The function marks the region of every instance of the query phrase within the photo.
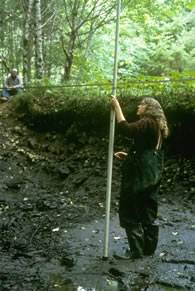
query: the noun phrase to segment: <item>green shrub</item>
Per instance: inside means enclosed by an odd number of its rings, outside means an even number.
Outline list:
[[[41,88],[35,88],[29,89],[11,99],[10,106],[23,117],[24,122],[38,130],[56,130],[64,132],[71,126],[75,126],[80,131],[84,131],[95,135],[108,134],[110,111],[109,97],[112,90],[111,86],[93,87],[59,87],[53,88],[45,85]],[[186,138],[186,134],[190,137],[195,136],[195,82],[191,81],[185,82],[157,82],[157,78],[153,77],[136,77],[136,83],[130,83],[135,80],[126,80],[126,84],[118,84],[117,95],[123,110],[125,117],[130,121],[135,120],[136,116],[137,106],[142,99],[149,96],[156,98],[162,105],[168,120],[171,133],[177,141],[179,139],[174,134],[178,128],[184,132],[180,135]],[[175,80],[187,77],[182,75],[168,76]],[[146,81],[151,81],[154,83],[142,83]],[[195,144],[195,142],[190,141],[191,144]],[[162,81],[165,79],[162,76]]]

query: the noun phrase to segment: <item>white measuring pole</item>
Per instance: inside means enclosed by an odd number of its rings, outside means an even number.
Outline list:
[[[115,113],[113,109],[111,107],[110,120],[109,142],[108,155],[108,160],[107,181],[106,203],[105,225],[104,232],[104,254],[103,259],[107,259],[108,255],[108,251],[109,231],[110,211],[111,193],[112,176],[113,158],[114,139],[115,125]],[[120,7],[121,1],[117,0],[117,18],[116,25],[115,46],[115,51],[114,64],[113,81],[112,94],[116,97],[117,80],[118,58],[119,37],[120,17]]]

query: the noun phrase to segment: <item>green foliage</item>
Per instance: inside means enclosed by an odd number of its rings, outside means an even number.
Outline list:
[[[195,8],[191,11],[184,9],[181,11],[173,11],[171,17],[168,13],[167,16],[163,15],[162,9],[157,16],[154,8],[153,12],[149,10],[139,14],[142,15],[142,23],[135,20],[135,16],[128,19],[127,16],[121,18],[119,66],[119,77],[122,79],[127,76],[144,75],[150,75],[159,76],[170,71],[180,72],[190,71],[195,72],[195,66],[194,47],[195,43],[194,32],[195,22]],[[132,10],[130,14],[134,14]]]
[[[84,87],[79,88],[75,87],[65,87],[67,88],[59,87],[55,88],[49,87],[44,87],[40,88],[33,88],[18,95],[11,100],[10,105],[12,107],[20,114],[27,123],[34,124],[38,130],[42,129],[47,130],[51,129],[64,130],[74,123],[86,129],[91,126],[95,128],[98,120],[104,127],[104,123],[107,118],[106,116],[110,108],[108,102],[108,98],[104,91],[101,91],[97,89],[92,89]]]
[[[158,76],[166,73],[170,71],[178,72],[195,71],[195,54],[194,50],[195,44],[195,9],[193,0],[176,0],[172,1],[160,0],[129,1],[125,0],[121,2],[120,32],[119,43],[119,62],[118,79],[122,81],[133,76],[146,75]],[[71,83],[104,83],[112,80],[113,70],[116,21],[116,1],[100,1],[95,15],[98,16],[95,22],[92,22],[94,15],[87,17],[90,10],[95,3],[88,0],[83,13],[81,8],[85,1],[78,1],[78,15],[73,13],[73,4],[77,1],[53,1],[45,0],[42,4],[42,27],[43,39],[44,73],[45,77],[49,78],[52,84],[62,84],[63,81],[67,55],[66,57],[61,41],[61,35],[64,39],[64,49],[69,50],[69,54],[72,55],[71,76]],[[23,53],[28,53],[30,63],[28,70],[29,78],[33,79],[35,71],[35,57],[33,53],[34,47],[34,42],[32,41],[28,52],[25,52],[23,48],[23,32],[24,22],[26,18],[26,11],[22,9],[22,5],[23,1],[19,4],[10,0],[3,0],[2,7],[1,18],[4,19],[0,28],[0,51],[8,66],[11,67],[16,66],[22,74],[23,62]],[[71,32],[71,28],[74,23],[79,29],[76,41],[73,48],[69,47],[74,39],[75,30],[73,28],[72,33],[73,40],[69,43]],[[2,83],[7,73],[3,65],[0,71],[0,82]],[[108,15],[108,19],[103,17],[106,9],[110,7],[111,11]],[[34,26],[32,25],[30,32],[34,35]],[[98,12],[101,8],[103,15]],[[57,15],[53,19],[52,15]],[[83,26],[79,26],[80,21]],[[46,7],[47,13],[44,13]],[[73,24],[70,21],[73,20]]]
[[[103,131],[108,128],[110,107],[109,102],[109,97],[111,93],[111,87],[76,87],[50,87],[48,86],[29,89],[11,99],[10,105],[23,117],[25,121],[40,130],[49,130],[54,129],[64,131],[74,124],[85,131],[98,131],[101,129]],[[177,82],[178,79],[194,78],[195,74],[190,73],[185,75],[172,73],[161,78],[162,82],[159,82],[159,78],[153,77],[148,77],[140,76],[131,80],[127,79],[125,83],[118,85],[117,95],[123,109],[124,113],[128,120],[134,120],[137,106],[141,99],[151,96],[157,99],[162,105],[165,111],[170,114],[174,112],[186,112],[191,115],[195,115],[195,84],[193,81],[183,82]],[[177,81],[169,83],[169,79]]]
[[[11,99],[11,103],[9,103],[9,106],[15,110],[22,116],[31,115],[33,111],[34,100],[33,99],[33,94],[29,92],[28,94],[24,93],[21,93],[15,96]]]

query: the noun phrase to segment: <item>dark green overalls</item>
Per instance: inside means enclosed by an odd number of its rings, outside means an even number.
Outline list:
[[[134,123],[132,130],[131,125],[126,122],[123,126],[129,127],[124,130],[130,134],[128,135],[137,138],[137,142],[124,161],[122,168],[122,177],[119,208],[119,218],[121,227],[125,228],[130,248],[131,256],[133,258],[138,258],[144,255],[151,255],[154,253],[157,246],[158,238],[158,226],[154,223],[157,217],[157,210],[158,206],[157,202],[157,198],[159,190],[161,177],[163,172],[164,156],[163,151],[156,151],[155,149],[158,136],[158,130],[156,127],[156,123],[154,120],[147,118]]]

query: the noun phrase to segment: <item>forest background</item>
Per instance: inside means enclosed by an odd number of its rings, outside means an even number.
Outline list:
[[[107,101],[112,91],[116,16],[116,0],[95,0],[20,0],[16,1],[6,0],[1,0],[0,21],[0,81],[2,85],[11,67],[16,67],[24,78],[25,91],[12,100],[11,105],[20,112],[27,122],[39,129],[60,129],[64,130],[72,126],[79,126],[83,129],[88,130],[87,126],[90,119],[90,131],[99,128],[102,133],[109,116],[108,112],[110,108]],[[123,0],[121,4],[120,31],[118,71],[118,97],[124,108],[126,116],[132,121],[135,117],[135,108],[140,99],[146,96],[152,96],[158,99],[164,107],[173,131],[174,127],[182,127],[188,136],[194,134],[193,126],[195,111],[195,0],[176,0],[172,1],[160,0],[129,1]],[[191,131],[186,130],[189,126]]]

